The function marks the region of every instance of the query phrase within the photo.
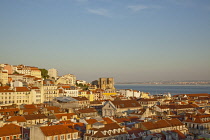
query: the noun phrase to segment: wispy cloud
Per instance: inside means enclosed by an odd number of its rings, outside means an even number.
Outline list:
[[[87,9],[88,12],[93,14],[102,16],[111,17],[111,16],[108,10],[106,9],[98,8],[100,9]]]
[[[147,9],[159,9],[163,7],[156,5],[145,6],[147,5],[131,5],[126,7],[134,12],[136,12]]]
[[[135,12],[146,9],[150,8],[149,7],[144,5],[132,5],[127,7],[129,9],[130,9]]]

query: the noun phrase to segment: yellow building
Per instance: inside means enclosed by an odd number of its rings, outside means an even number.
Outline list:
[[[118,93],[113,93],[115,92],[111,93],[102,93],[104,101],[105,100],[113,98],[110,96],[115,95]]]
[[[78,96],[82,97],[86,97],[86,95],[87,91],[81,90],[80,89]]]
[[[143,92],[141,92],[141,98],[150,98],[149,93]]]
[[[8,87],[0,87],[0,97],[1,95],[0,101],[0,105],[11,104],[15,104],[19,105],[24,104],[31,104],[32,102],[32,95],[30,89],[29,89],[26,87],[18,87],[14,88]]]
[[[31,76],[36,76],[34,77],[41,78],[42,76],[41,77],[41,72],[38,68],[34,67],[31,67]]]
[[[6,85],[8,82],[8,72],[4,70],[0,70],[0,83],[2,83],[2,85]]]
[[[88,98],[90,102],[94,101],[94,95],[91,93],[87,93],[86,96],[86,98]]]

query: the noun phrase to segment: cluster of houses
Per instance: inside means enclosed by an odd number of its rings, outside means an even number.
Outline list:
[[[124,89],[116,91],[114,88],[114,82],[113,78],[102,78],[88,85],[88,89],[81,89],[80,84],[88,84],[81,80],[76,80],[74,76],[70,75],[66,75],[59,78],[54,75],[46,79],[39,77],[38,68],[21,65],[12,67],[5,64],[0,66],[0,78],[1,82],[0,91],[0,140],[89,140],[197,140],[210,139],[210,103],[209,105],[210,97],[209,93],[189,94],[179,94],[171,96],[172,94],[154,95],[130,89]],[[14,69],[19,73],[10,74],[5,82],[6,73]],[[33,80],[25,79],[26,76],[35,78]],[[14,75],[19,75],[16,79]],[[25,74],[20,74],[21,72],[25,72]]]

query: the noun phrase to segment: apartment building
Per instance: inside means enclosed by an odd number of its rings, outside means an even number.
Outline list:
[[[6,85],[8,82],[8,71],[6,70],[0,69],[0,85]]]
[[[55,84],[56,83],[50,80],[45,80],[44,82],[43,80],[43,84],[44,96],[44,101],[52,101],[54,98],[59,96],[59,91],[57,85]]]
[[[18,72],[20,74],[29,75],[34,76],[38,78],[41,78],[41,71],[36,67],[27,66],[23,65],[20,65],[16,66],[12,66],[14,67],[14,71]]]
[[[0,105],[7,104],[15,104],[19,105],[24,104],[38,103],[42,103],[44,98],[42,92],[40,88],[36,87],[30,87],[32,88],[24,87],[11,87],[5,86],[7,87],[0,87]]]
[[[113,101],[107,101],[102,109],[102,115],[105,116],[113,116],[117,115],[126,116],[131,112],[137,110],[142,109],[142,107],[137,101],[133,100],[117,100]]]
[[[30,89],[26,87],[17,87],[13,88],[9,87],[0,87],[0,104],[18,104],[16,105],[25,104],[31,104],[32,102],[32,98]]]
[[[31,135],[30,140],[81,140],[79,133],[79,131],[75,129],[73,129],[69,127],[67,126],[69,125],[54,125],[52,126],[40,126],[42,127],[37,126],[33,126],[30,131],[31,133]]]
[[[189,131],[188,130],[186,127],[180,120],[176,119],[165,119],[163,120],[159,120],[147,122],[143,122],[135,125],[136,128],[140,128],[148,132],[147,133],[147,134],[160,133],[163,131],[165,131],[178,130],[184,134],[185,134]]]
[[[116,123],[102,124],[104,123],[97,122],[92,125],[92,128],[88,129],[86,133],[85,132],[84,140],[127,140],[127,132],[124,127],[121,126]]]

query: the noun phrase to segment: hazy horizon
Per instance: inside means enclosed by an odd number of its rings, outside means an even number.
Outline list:
[[[195,0],[188,0],[184,1],[178,0],[159,0],[155,1],[151,0],[115,0],[47,0],[0,0],[0,63],[6,63],[14,65],[22,64],[47,69],[53,68],[57,69],[60,76],[68,73],[76,75],[77,79],[89,81],[97,80],[100,77],[114,77],[116,82],[154,81],[167,80],[210,80],[210,16],[210,0],[205,0],[201,1]]]

